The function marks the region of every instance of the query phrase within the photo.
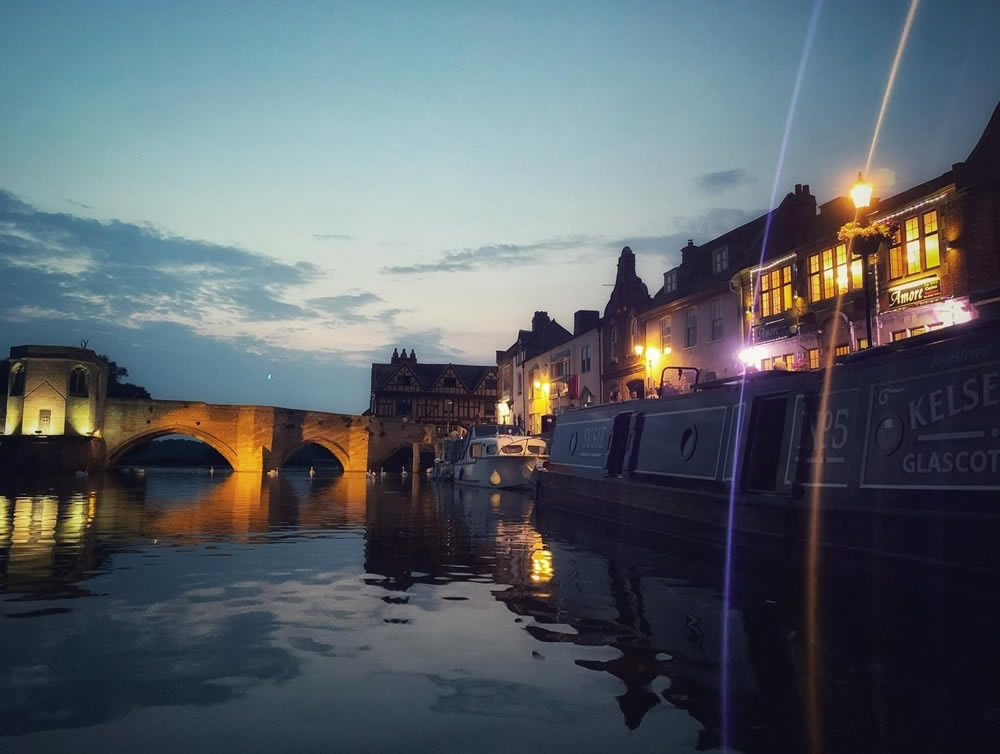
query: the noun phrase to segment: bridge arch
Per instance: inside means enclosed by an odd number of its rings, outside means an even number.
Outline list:
[[[237,452],[224,442],[210,433],[204,432],[198,427],[175,424],[165,427],[158,427],[132,435],[113,448],[107,448],[107,466],[114,466],[123,455],[134,448],[149,442],[159,437],[175,434],[189,436],[204,442],[222,455],[234,470],[238,470],[240,466]]]
[[[312,444],[323,448],[329,452],[334,456],[345,472],[351,470],[349,453],[340,444],[333,440],[324,436],[312,435],[303,438],[297,445],[293,447],[279,459],[271,464],[270,468],[280,468],[287,461],[299,451],[306,446]]]

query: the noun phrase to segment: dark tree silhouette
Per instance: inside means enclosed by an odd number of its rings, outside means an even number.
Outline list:
[[[145,399],[151,398],[149,392],[143,387],[130,382],[125,382],[124,379],[128,377],[128,369],[119,365],[105,354],[98,354],[98,358],[106,362],[108,366],[108,380],[107,397],[115,397]]]

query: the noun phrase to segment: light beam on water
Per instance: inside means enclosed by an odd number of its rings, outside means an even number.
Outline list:
[[[744,372],[737,409],[736,431],[734,440],[732,474],[729,497],[724,574],[721,637],[721,706],[720,727],[722,749],[727,751],[729,736],[729,609],[731,597],[735,499],[739,476],[739,465],[741,450],[740,440],[743,421],[744,399],[746,377]],[[798,68],[791,95],[778,157],[761,247],[760,261],[762,265],[767,248],[777,193],[782,176],[783,166],[800,91],[823,3],[823,0],[816,0],[809,21]],[[757,298],[760,281],[760,275],[754,282],[753,301]]]

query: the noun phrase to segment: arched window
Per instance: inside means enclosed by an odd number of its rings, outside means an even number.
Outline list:
[[[20,397],[24,395],[25,385],[25,368],[23,364],[15,364],[11,370],[11,374],[9,394],[10,397]]]
[[[69,392],[70,396],[79,397],[88,397],[88,389],[87,372],[85,368],[81,366],[76,366],[70,371],[69,388]]]
[[[609,343],[610,341],[610,350],[613,359],[616,355],[618,338],[617,325],[613,322],[610,329]]]
[[[634,350],[636,345],[640,345],[638,330],[638,320],[633,318],[630,322],[630,348]]]

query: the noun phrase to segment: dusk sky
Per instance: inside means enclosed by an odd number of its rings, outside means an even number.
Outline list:
[[[574,309],[604,309],[621,246],[630,245],[652,293],[688,238],[700,244],[754,216],[798,183],[808,183],[820,203],[845,192],[864,162],[909,0],[827,1],[820,6],[811,46],[803,52],[815,5],[808,1],[697,0],[613,3],[303,2],[51,2],[7,0],[0,7],[0,349],[23,343],[79,344],[81,339],[125,366],[156,397],[361,412],[368,406],[369,365],[398,347],[415,348],[420,360],[491,363],[540,308],[570,327]],[[922,1],[917,10],[872,166],[876,192],[884,197],[941,173],[968,156],[1000,97],[1000,3],[993,0]],[[780,176],[775,175],[794,83],[802,60],[805,68]]]

